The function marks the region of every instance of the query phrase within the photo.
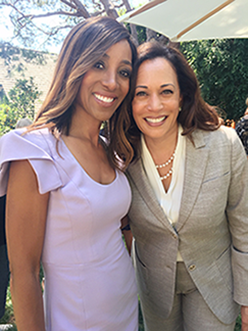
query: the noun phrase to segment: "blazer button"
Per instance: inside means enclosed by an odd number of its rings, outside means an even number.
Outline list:
[[[191,265],[187,268],[191,271],[195,270],[196,269],[196,265],[193,264]]]

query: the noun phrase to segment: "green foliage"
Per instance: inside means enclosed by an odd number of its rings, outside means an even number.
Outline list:
[[[240,314],[236,320],[236,323],[234,331],[241,331],[241,316]]]
[[[198,78],[204,100],[213,105],[220,107],[226,114],[226,118],[237,120],[243,115],[245,108],[245,100],[248,95],[248,67],[247,63],[248,45],[248,39],[227,39],[225,40],[213,40],[186,42],[180,44],[181,50],[193,68]]]
[[[15,322],[13,308],[11,297],[10,289],[8,286],[6,300],[5,312],[4,316],[0,319],[0,325],[3,324],[11,324],[13,327],[9,330],[13,331],[17,331],[17,326],[16,328]]]
[[[4,63],[6,67],[9,74],[14,70],[18,72],[24,71],[24,64],[19,61],[22,60],[27,63],[31,62],[37,64],[45,64],[45,60],[44,53],[32,50],[17,47],[7,42],[0,42],[0,58],[4,59]]]
[[[146,34],[146,28],[145,28],[141,26],[137,26],[136,29],[137,29],[138,41],[139,45],[145,42],[147,37]]]
[[[146,29],[145,27],[139,26],[137,24],[136,28],[138,40],[138,43],[139,45],[145,42],[147,38],[146,33]],[[129,23],[125,23],[126,28],[128,29],[129,33],[131,33],[130,25]]]
[[[31,78],[30,76],[29,81],[26,79],[18,79],[14,87],[9,92],[10,103],[11,107],[16,109],[16,114],[19,118],[28,117],[31,119],[35,118],[34,117],[35,111],[35,100],[40,96],[40,92],[38,92],[38,88],[35,86],[32,76]]]
[[[32,77],[30,77],[29,81],[26,79],[21,79],[17,80],[15,85],[9,92],[9,99],[6,97],[4,97],[0,106],[0,135],[4,134],[9,131],[15,128],[16,123],[19,119],[27,117],[33,120],[35,113],[35,102],[39,97],[41,93],[38,90],[38,89],[34,83]]]
[[[144,326],[142,313],[140,304],[140,300],[139,302],[139,316],[138,314],[139,318],[139,331],[144,331]]]
[[[19,118],[16,116],[15,112],[16,111],[9,106],[10,105],[4,104],[0,104],[0,136],[15,128],[16,122],[17,122]]]

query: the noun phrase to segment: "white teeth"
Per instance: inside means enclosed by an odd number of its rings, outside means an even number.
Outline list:
[[[163,121],[166,117],[167,116],[162,116],[164,117],[156,118],[146,118],[146,121],[152,123],[158,123]]]
[[[113,102],[114,98],[105,97],[98,94],[94,94],[97,99],[104,102],[109,103]]]

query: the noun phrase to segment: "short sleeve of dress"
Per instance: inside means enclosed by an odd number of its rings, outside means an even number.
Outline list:
[[[18,129],[10,132],[0,138],[0,196],[6,194],[9,172],[9,166],[11,161],[24,160],[28,160],[30,163],[36,175],[40,194],[43,194],[56,189],[62,185],[62,182],[54,160],[50,146],[51,142],[55,140],[51,133],[46,129],[34,131],[23,134],[26,129]]]

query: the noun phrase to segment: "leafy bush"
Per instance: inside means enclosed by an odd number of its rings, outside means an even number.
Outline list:
[[[180,48],[194,70],[198,78],[204,100],[212,105],[220,107],[226,114],[225,118],[237,120],[242,116],[245,110],[245,100],[248,95],[248,68],[247,63],[248,43],[248,39],[221,39],[219,40],[209,40],[185,42],[181,43]]]
[[[15,322],[12,303],[10,290],[9,286],[7,290],[6,304],[5,308],[5,312],[4,316],[0,319],[0,325],[3,324],[10,324],[14,326],[11,329],[11,331],[17,331],[17,326],[16,328]]]
[[[34,119],[35,111],[35,103],[41,94],[35,84],[32,77],[30,77],[29,80],[25,79],[18,79],[15,85],[9,92],[9,98],[4,96],[0,104],[0,135],[4,134],[9,131],[15,128],[16,124],[19,119],[27,117],[32,120]]]

